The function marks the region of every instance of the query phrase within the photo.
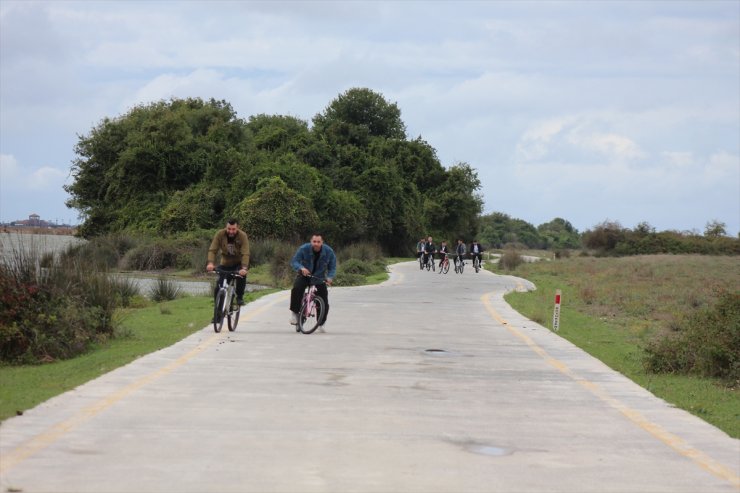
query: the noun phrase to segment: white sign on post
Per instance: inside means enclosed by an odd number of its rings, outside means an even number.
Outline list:
[[[561,290],[557,289],[555,296],[555,304],[553,318],[553,330],[558,332],[559,328],[560,315],[561,299]]]

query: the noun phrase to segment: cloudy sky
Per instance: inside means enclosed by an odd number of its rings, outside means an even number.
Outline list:
[[[658,229],[703,230],[708,220],[721,220],[733,236],[740,230],[740,1],[519,1],[275,2],[123,1],[42,2],[0,0],[0,222],[23,218],[34,212],[51,221],[77,221],[77,212],[64,206],[77,136],[86,133],[102,119],[123,114],[134,105],[175,97],[195,96],[229,100],[241,118],[260,113],[293,115],[309,121],[340,93],[352,87],[369,87],[399,105],[410,137],[421,136],[435,148],[445,167],[463,161],[479,170],[486,212],[501,211],[538,225],[559,216],[569,220],[581,231],[610,218],[629,228],[644,220]]]

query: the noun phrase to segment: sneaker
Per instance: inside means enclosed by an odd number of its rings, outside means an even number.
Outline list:
[[[238,297],[237,300],[237,305],[241,306],[245,305],[245,301],[244,301],[243,297]]]
[[[294,312],[291,312],[291,316],[290,323],[292,325],[297,325],[298,323],[298,314]]]

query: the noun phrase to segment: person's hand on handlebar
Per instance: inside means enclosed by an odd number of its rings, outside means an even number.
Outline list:
[[[209,262],[206,267],[206,271],[209,272],[215,271],[214,270],[215,268],[213,263]]]
[[[327,278],[325,282],[328,285],[326,286],[331,286],[333,281],[332,279]]]
[[[303,267],[300,270],[301,274],[304,276],[308,276],[310,275],[310,271],[307,268]]]
[[[247,269],[243,268],[238,271],[239,275],[243,277],[246,277],[247,273]]]

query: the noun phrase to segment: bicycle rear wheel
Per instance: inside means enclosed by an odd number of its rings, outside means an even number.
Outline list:
[[[225,300],[226,293],[222,290],[220,290],[217,295],[214,305],[214,309],[213,326],[216,333],[220,332],[223,326],[224,318],[224,312],[223,307]]]
[[[323,322],[325,304],[323,299],[316,295],[311,302],[302,304],[298,319],[298,327],[300,331],[305,334],[312,334]]]

